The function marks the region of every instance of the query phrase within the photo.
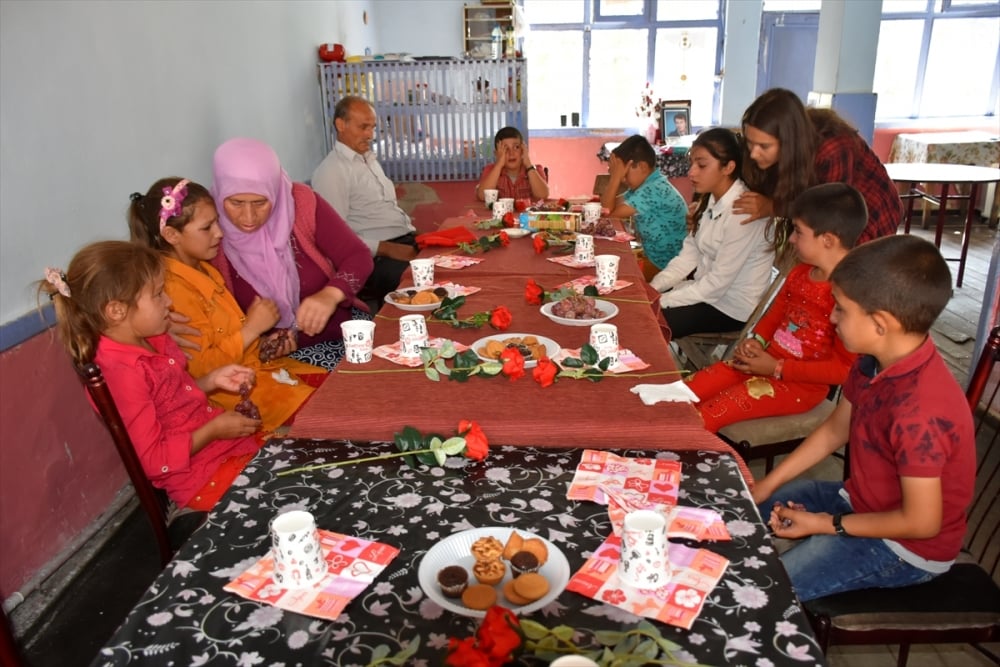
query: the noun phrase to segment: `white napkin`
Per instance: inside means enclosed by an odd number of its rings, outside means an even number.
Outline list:
[[[273,379],[279,383],[294,386],[298,385],[298,380],[292,377],[286,369],[283,368],[271,373]]]
[[[699,402],[699,398],[687,385],[685,381],[677,381],[666,384],[642,384],[634,386],[629,390],[634,394],[638,394],[644,404],[649,405],[664,401],[671,402]]]

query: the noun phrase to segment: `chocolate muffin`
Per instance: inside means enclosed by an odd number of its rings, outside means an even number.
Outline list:
[[[538,558],[533,553],[526,551],[519,551],[510,558],[510,565],[515,577],[530,572],[535,572],[539,569],[540,565]]]
[[[467,570],[460,566],[455,565],[446,567],[438,571],[437,580],[443,594],[447,597],[452,598],[456,598],[460,597],[467,587],[469,576]]]

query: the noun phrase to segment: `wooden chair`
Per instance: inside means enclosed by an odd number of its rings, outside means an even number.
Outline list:
[[[204,512],[192,512],[181,515],[175,511],[163,491],[155,488],[147,477],[100,369],[96,364],[90,363],[77,369],[84,381],[95,408],[108,430],[129,476],[141,505],[153,529],[162,565],[166,565],[171,559],[175,550],[208,515]]]
[[[998,397],[997,363],[1000,359],[1000,329],[994,328],[973,373],[967,392],[970,407],[977,416],[978,460],[975,495],[969,513],[965,548],[949,571],[924,584],[894,589],[872,589],[847,592],[803,603],[824,653],[833,644],[900,644],[897,666],[905,667],[911,643],[970,643],[999,665],[1000,658],[979,644],[1000,640],[1000,476],[1000,439],[997,434],[1000,408]],[[979,407],[988,384],[991,388],[984,406]],[[987,421],[992,429],[992,438],[986,443],[988,428],[982,428]]]

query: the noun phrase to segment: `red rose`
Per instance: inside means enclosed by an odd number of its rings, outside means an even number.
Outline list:
[[[511,347],[504,350],[500,358],[503,363],[502,370],[503,374],[509,377],[511,381],[515,380],[525,375],[524,364],[524,358],[521,352],[517,348]]]
[[[489,324],[494,328],[502,331],[507,329],[510,325],[512,321],[512,315],[508,309],[504,306],[497,306],[490,314]]]
[[[503,216],[502,221],[505,227],[511,228],[519,226],[517,221],[515,219],[513,213],[509,212]]]
[[[544,291],[533,279],[529,279],[525,288],[525,296],[527,303],[535,305],[540,305],[543,303]]]
[[[544,388],[552,385],[555,381],[559,369],[556,364],[546,357],[538,360],[537,364],[533,371],[533,379],[537,382]]]
[[[498,236],[498,239],[502,247],[507,247],[510,243],[510,239],[505,231],[501,231]]]
[[[474,638],[465,638],[460,641],[454,638],[449,638],[449,653],[445,659],[445,664],[451,667],[493,667],[493,663],[488,656],[478,649]]]
[[[547,242],[542,234],[538,234],[533,237],[533,247],[536,253],[537,254],[541,254],[546,250],[548,246]]]
[[[462,420],[459,425],[458,432],[463,435],[466,441],[465,457],[479,461],[485,459],[488,454],[488,442],[487,438],[477,423],[466,420]]]
[[[517,212],[522,212],[526,210],[530,207],[531,200],[522,198],[520,199],[516,199],[514,205],[514,210]]]
[[[477,632],[478,643],[479,649],[485,652],[498,665],[502,665],[512,660],[512,653],[521,646],[522,640],[517,619],[511,611],[499,605],[494,605],[487,611],[484,619]]]

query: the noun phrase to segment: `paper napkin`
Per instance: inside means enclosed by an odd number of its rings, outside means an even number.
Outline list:
[[[422,366],[423,362],[419,356],[415,357],[405,356],[401,354],[401,344],[399,340],[392,344],[383,345],[376,347],[373,351],[374,355],[397,364],[414,368]],[[441,348],[448,339],[437,337],[428,338],[428,347],[435,348]],[[462,352],[468,349],[467,345],[452,341],[457,352]]]
[[[647,369],[650,365],[634,354],[630,349],[624,348],[619,348],[619,362],[608,369],[608,372],[618,374],[638,370]],[[555,363],[560,363],[567,358],[580,358],[580,348],[573,349],[561,349],[552,359]]]
[[[432,258],[434,260],[435,266],[448,269],[460,269],[477,264],[485,260],[484,258],[467,256],[453,255],[437,255]]]
[[[672,542],[669,547],[669,558],[673,571],[663,587],[653,590],[641,590],[622,584],[617,575],[621,545],[620,537],[611,534],[595,551],[593,556],[570,579],[566,589],[620,608],[634,614],[689,630],[700,613],[707,597],[719,582],[729,564],[728,559],[705,549],[694,549]]]
[[[225,585],[224,589],[245,598],[317,618],[335,620],[351,600],[364,591],[399,553],[399,549],[388,545],[319,529],[320,541],[328,567],[328,574],[314,587],[303,589],[287,589],[279,586],[273,581],[274,560],[270,553],[259,560],[232,581]]]
[[[597,279],[595,274],[577,278],[557,286],[557,288],[569,287],[573,289],[578,293],[582,294],[585,288],[592,285],[596,286]],[[633,282],[618,279],[612,288],[599,288],[598,292],[603,295],[631,286]]]
[[[560,255],[546,258],[548,261],[574,268],[592,268],[597,265],[593,259],[587,262],[578,262],[573,255]]]

